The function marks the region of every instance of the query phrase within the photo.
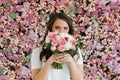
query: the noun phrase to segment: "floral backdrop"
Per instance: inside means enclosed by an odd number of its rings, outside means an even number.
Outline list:
[[[49,19],[49,15],[54,12],[58,12],[63,11],[69,15],[72,18],[74,27],[77,34],[79,35],[81,47],[83,49],[82,54],[84,60],[84,64],[85,80],[120,80],[120,0],[0,0],[0,80],[30,80],[32,75],[31,76],[30,58],[30,54],[33,48],[37,47],[43,39],[46,28],[46,23]]]

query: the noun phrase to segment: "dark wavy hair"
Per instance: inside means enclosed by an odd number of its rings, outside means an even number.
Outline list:
[[[72,24],[72,19],[64,13],[62,12],[58,13],[52,13],[50,16],[50,18],[47,24],[47,31],[44,38],[43,43],[42,52],[41,50],[40,56],[40,60],[44,59],[43,58],[44,56],[46,60],[52,55],[52,51],[48,49],[45,49],[44,47],[44,43],[46,36],[48,33],[48,31],[52,32],[52,27],[55,21],[58,19],[64,20],[66,23],[67,21],[67,23],[69,27],[69,32],[68,33],[72,35],[74,34],[74,30]]]

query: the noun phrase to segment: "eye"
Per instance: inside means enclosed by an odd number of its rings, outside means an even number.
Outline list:
[[[64,27],[64,30],[67,30],[68,28],[69,27]]]
[[[56,26],[55,29],[59,29],[59,26]]]

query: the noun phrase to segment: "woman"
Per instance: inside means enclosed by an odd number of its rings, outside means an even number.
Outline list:
[[[33,49],[31,57],[31,61],[32,75],[33,80],[83,80],[84,76],[83,65],[82,55],[81,57],[80,49],[77,50],[77,54],[76,54],[72,57],[71,55],[67,54],[63,55],[59,54],[52,54],[52,52],[46,49],[44,49],[44,45],[41,47]],[[55,13],[50,16],[50,20],[49,20],[47,28],[48,28],[47,32],[48,34],[48,31],[52,32],[67,33],[73,35],[74,32],[71,19],[64,13]],[[56,69],[52,67],[52,65],[54,62],[59,63],[63,63],[63,69]]]

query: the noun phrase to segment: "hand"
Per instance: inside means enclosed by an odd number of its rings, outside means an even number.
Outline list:
[[[46,61],[50,64],[48,65],[52,65],[54,62],[58,63],[62,63],[67,62],[68,63],[72,63],[72,61],[74,61],[71,55],[69,54],[54,54]]]
[[[61,63],[65,63],[63,62],[72,63],[70,62],[74,61],[71,55],[69,54],[57,54],[55,55],[55,59],[56,61],[54,62]]]
[[[56,62],[56,58],[55,60],[56,54],[54,54],[50,57],[49,58],[47,61],[47,64],[48,62],[50,66],[51,65],[55,62]]]

